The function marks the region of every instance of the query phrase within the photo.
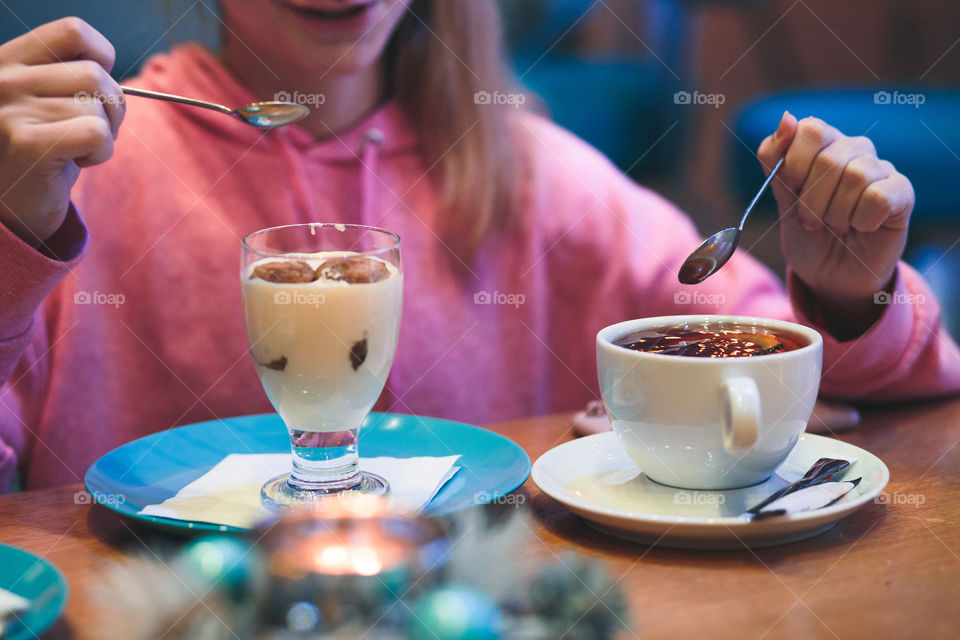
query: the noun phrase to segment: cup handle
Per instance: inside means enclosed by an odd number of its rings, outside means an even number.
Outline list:
[[[751,377],[729,377],[725,383],[725,414],[722,429],[722,433],[724,448],[731,453],[752,447],[757,442],[760,420],[760,403],[759,392],[755,381]]]

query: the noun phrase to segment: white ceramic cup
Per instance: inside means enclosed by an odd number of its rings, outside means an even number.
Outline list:
[[[734,316],[688,315],[637,319],[605,327],[597,335],[598,376],[603,399],[615,433],[631,458],[649,478],[663,484],[687,489],[716,490],[743,487],[764,481],[786,459],[806,426],[818,394],[822,362],[822,338],[817,331],[795,323],[769,319]],[[614,343],[638,331],[686,325],[694,329],[707,323],[733,325],[747,332],[783,332],[803,345],[797,349],[753,357],[707,358],[657,354],[631,350]]]

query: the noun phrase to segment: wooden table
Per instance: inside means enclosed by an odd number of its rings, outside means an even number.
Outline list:
[[[714,552],[673,550],[626,543],[594,532],[528,481],[524,488],[532,506],[535,536],[531,544],[545,557],[571,550],[607,561],[611,575],[619,579],[631,607],[630,631],[622,637],[671,638],[958,638],[960,629],[960,399],[870,411],[859,430],[842,438],[874,452],[890,466],[889,502],[868,505],[816,538],[776,548]],[[82,487],[77,485],[0,497],[0,540],[46,557],[64,571],[72,590],[66,614],[45,637],[101,640],[106,621],[93,605],[89,591],[106,565],[133,554],[175,544],[170,538],[124,521],[105,508],[75,503],[74,496]],[[495,424],[491,428],[520,443],[533,459],[570,437],[568,414]]]

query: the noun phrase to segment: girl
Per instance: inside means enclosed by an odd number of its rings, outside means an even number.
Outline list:
[[[694,289],[676,284],[678,265],[700,239],[686,217],[655,194],[630,182],[594,149],[540,117],[476,95],[507,93],[493,0],[222,0],[224,45],[217,55],[193,45],[151,59],[133,85],[236,105],[284,94],[312,106],[312,115],[297,126],[266,133],[212,112],[146,100],[126,104],[110,75],[114,49],[101,35],[75,17],[47,24],[0,47],[0,381],[0,487],[7,488],[19,467],[29,488],[76,481],[98,456],[125,441],[178,424],[270,410],[249,359],[239,308],[239,238],[262,227],[310,221],[364,223],[388,227],[403,236],[406,290],[400,344],[390,380],[377,408],[481,422],[575,408],[596,395],[593,337],[606,324],[638,316],[704,312],[794,318],[817,327],[825,334],[824,393],[855,400],[888,400],[946,393],[960,389],[960,360],[956,346],[939,326],[937,304],[919,276],[899,261],[914,199],[911,185],[862,138],[849,138],[820,120],[786,115],[757,154],[766,168],[785,155],[785,165],[774,187],[780,210],[782,247],[791,268],[786,288],[752,258],[739,254],[719,273]],[[892,305],[873,304],[877,292],[888,292]]]

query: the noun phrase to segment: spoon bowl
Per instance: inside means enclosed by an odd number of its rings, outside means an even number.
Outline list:
[[[748,216],[783,164],[782,157],[772,169],[760,189],[747,208],[741,219],[738,227],[733,227],[721,230],[708,238],[696,249],[691,253],[681,266],[678,275],[680,283],[689,285],[698,284],[721,268],[730,258],[736,250],[743,227]]]
[[[698,248],[694,250],[681,266],[678,277],[681,284],[698,284],[722,267],[733,254],[739,242],[740,229],[732,227],[720,231],[707,238]]]
[[[269,101],[249,104],[234,110],[234,115],[243,121],[254,126],[268,128],[283,126],[300,120],[309,115],[310,111],[306,106],[288,102]]]

